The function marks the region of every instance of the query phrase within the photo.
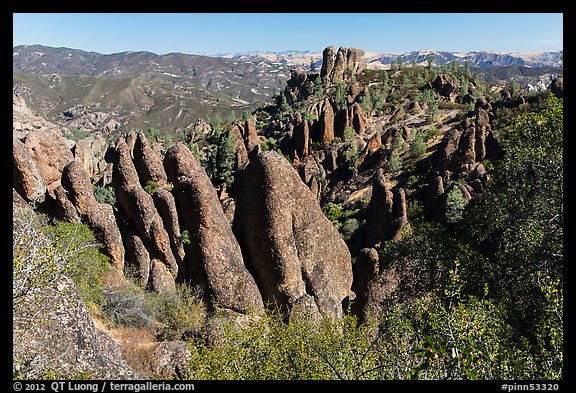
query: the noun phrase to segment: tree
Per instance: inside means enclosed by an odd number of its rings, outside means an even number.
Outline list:
[[[537,277],[548,277],[552,283],[556,282],[561,286],[563,281],[563,102],[551,94],[533,110],[514,117],[507,127],[498,131],[503,155],[497,163],[491,176],[493,180],[482,202],[465,214],[466,232],[471,239],[483,239],[483,246],[490,250],[491,262],[482,274],[491,284],[496,295],[510,304],[510,322],[521,332],[532,340],[536,339],[535,327],[540,325],[543,316],[551,305],[541,287],[542,282]],[[552,290],[560,291],[558,285]]]
[[[225,184],[229,188],[231,187],[234,181],[234,174],[236,162],[236,153],[235,149],[236,137],[231,132],[226,132],[221,135],[217,147],[215,158],[215,172],[213,178],[216,180],[217,184]]]
[[[427,70],[430,71],[431,71],[434,60],[434,57],[432,55],[428,55],[426,58],[427,66]]]

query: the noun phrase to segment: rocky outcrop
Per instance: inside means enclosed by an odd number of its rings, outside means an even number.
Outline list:
[[[146,379],[146,377],[133,369],[122,358],[122,349],[112,338],[96,328],[87,307],[76,291],[74,283],[70,278],[62,276],[41,294],[31,295],[24,303],[29,313],[37,318],[35,323],[27,318],[25,324],[14,315],[13,330],[13,355],[15,371],[22,373],[30,379],[41,378],[43,372],[53,371],[62,379],[72,379],[79,374],[84,374],[89,379],[123,380],[132,379]],[[34,365],[35,370],[26,370],[27,363]],[[19,309],[20,314],[26,311]],[[39,374],[30,374],[34,371]]]
[[[44,198],[46,191],[46,186],[42,176],[37,166],[35,161],[24,144],[17,139],[13,137],[13,188],[28,202],[32,202],[36,201],[41,202]]]
[[[341,81],[348,81],[351,77],[360,73],[366,68],[366,65],[364,57],[365,53],[363,50],[355,48],[348,48],[340,47],[336,53],[334,46],[329,46],[323,52],[323,61],[320,76],[325,84],[332,84]]]
[[[445,201],[444,194],[445,194],[443,178],[440,176],[436,176],[428,185],[425,196],[424,202],[424,206],[427,212],[429,217],[432,221],[441,222],[445,222]]]
[[[108,148],[108,144],[104,138],[100,135],[93,137],[89,137],[79,140],[75,145],[73,151],[75,159],[79,161],[90,178],[93,185],[99,182],[107,168],[108,164],[106,160],[106,155]]]
[[[189,279],[194,283],[200,284],[204,289],[207,303],[211,308],[215,305],[219,308],[228,309],[240,313],[254,312],[258,314],[263,311],[263,303],[257,285],[245,266],[241,250],[221,206],[217,195],[206,173],[188,149],[182,143],[177,143],[167,151],[164,162],[168,178],[174,185],[177,206],[182,220],[181,227],[187,230],[190,236],[190,243],[187,254]]]
[[[335,136],[334,133],[334,112],[331,104],[328,98],[326,98],[323,103],[319,120],[319,132],[320,140],[324,146],[328,146]]]
[[[375,247],[380,243],[387,240],[391,240],[395,241],[400,239],[402,235],[402,230],[407,223],[406,202],[404,190],[400,189],[393,193],[386,183],[383,169],[379,168],[373,177],[372,196],[367,209],[366,236],[366,247]]]
[[[357,75],[365,69],[366,65],[364,57],[365,53],[363,50],[355,48],[348,48],[340,47],[336,53],[334,45],[324,49],[322,65],[320,76],[325,84],[332,84],[341,81],[348,81],[353,75]]]
[[[248,162],[248,153],[246,141],[244,141],[244,136],[243,134],[244,130],[240,125],[235,125],[230,129],[229,133],[233,136],[234,140],[235,162],[234,168],[237,171],[243,168]]]
[[[299,158],[302,159],[306,157],[309,153],[310,133],[308,123],[299,113],[296,117],[294,128],[292,136],[292,144]]]
[[[253,119],[247,119],[244,124],[243,133],[243,139],[247,152],[251,152],[255,148],[260,145],[260,140],[258,136],[255,124]]]
[[[451,80],[449,76],[445,74],[439,74],[436,78],[431,84],[431,86],[439,95],[448,99],[449,101],[454,102],[456,98],[459,87],[455,82]]]
[[[358,135],[363,136],[365,132],[366,116],[364,111],[360,105],[356,101],[348,108],[350,122],[352,127]]]
[[[238,178],[237,200],[233,228],[243,250],[247,264],[257,282],[265,302],[276,304],[286,311],[308,310],[317,315],[338,316],[342,315],[342,301],[351,295],[352,273],[351,258],[347,246],[329,220],[324,216],[316,199],[286,159],[273,151],[265,151],[253,158]]]
[[[60,201],[58,205],[65,210],[63,214],[66,217],[79,217],[81,221],[86,223],[93,230],[96,237],[103,245],[103,251],[111,257],[112,266],[119,272],[123,272],[124,266],[124,258],[125,254],[121,235],[115,219],[112,206],[104,203],[98,203],[94,196],[92,184],[90,182],[88,176],[80,162],[74,160],[67,164],[63,169],[61,183],[61,187],[66,192],[59,191],[57,197]],[[72,205],[77,212],[66,212]],[[66,198],[70,203],[66,203]]]
[[[332,72],[335,64],[336,54],[336,50],[335,46],[328,46],[323,51],[323,57],[320,75],[322,80],[325,85],[332,82],[331,78],[333,74]]]
[[[375,132],[372,136],[368,141],[365,147],[362,151],[358,157],[356,164],[359,168],[369,167],[370,162],[370,158],[377,152],[378,152],[382,145],[382,141],[381,139],[380,132]]]
[[[33,158],[47,188],[50,189],[52,183],[56,183],[52,188],[56,187],[61,177],[63,168],[66,164],[74,159],[74,157],[68,146],[60,136],[50,131],[35,131],[28,134],[23,140],[24,144],[31,156]]]
[[[150,256],[139,236],[133,233],[128,238],[126,252],[129,262],[136,270],[136,276],[141,286],[146,287],[149,281],[151,269],[151,263]]]
[[[363,317],[364,308],[368,300],[368,288],[370,281],[376,277],[379,271],[379,256],[377,250],[373,248],[363,248],[360,252],[353,267],[354,279],[352,288],[356,296],[355,300],[352,302],[351,309],[352,314],[358,317],[360,321],[363,321]]]
[[[561,98],[563,97],[563,77],[557,77],[551,82],[550,89],[551,93],[555,95],[556,97]]]
[[[129,150],[127,145],[123,140],[119,140],[116,146],[117,160],[114,165],[112,181],[116,196],[119,209],[136,229],[152,259],[157,259],[166,265],[175,280],[178,274],[178,266],[172,251],[168,234],[163,225],[163,221],[155,207],[152,196],[141,187],[136,169],[131,159]]]
[[[152,181],[158,184],[158,186],[164,186],[167,182],[167,177],[163,165],[161,154],[152,147],[146,137],[142,132],[138,132],[134,143],[133,154],[133,162],[137,172],[139,181],[142,186],[146,185],[148,181]]]

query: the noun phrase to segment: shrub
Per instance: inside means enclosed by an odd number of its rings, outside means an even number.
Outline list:
[[[414,139],[410,142],[410,156],[413,158],[417,158],[421,156],[426,153],[427,147],[426,143],[424,142],[422,133],[418,133]]]
[[[159,188],[159,184],[151,180],[149,180],[144,187],[144,189],[148,194],[153,195]]]
[[[448,223],[453,224],[457,222],[462,219],[463,211],[467,204],[467,202],[459,188],[458,186],[453,186],[451,190],[448,192],[446,202],[446,219]]]
[[[94,190],[93,192],[96,199],[99,203],[106,203],[111,205],[115,205],[116,202],[116,198],[114,190],[112,186],[94,186]]]

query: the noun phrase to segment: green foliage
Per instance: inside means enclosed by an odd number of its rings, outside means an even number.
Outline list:
[[[152,128],[148,128],[146,135],[147,139],[152,142],[159,142],[161,141],[160,132],[158,129]]]
[[[80,140],[88,137],[91,136],[91,131],[87,130],[77,127],[69,129],[68,130],[67,134],[66,132],[66,137],[76,142],[80,141]]]
[[[49,228],[48,232],[53,239],[58,252],[64,253],[68,250],[75,250],[74,257],[66,274],[73,279],[79,295],[87,305],[95,304],[100,305],[103,301],[103,279],[104,275],[110,268],[110,264],[109,257],[103,254],[99,250],[99,243],[96,239],[92,231],[86,224],[72,223],[57,221],[54,226]]]
[[[401,167],[402,165],[402,161],[400,157],[400,153],[396,150],[393,150],[390,155],[385,164],[385,168],[387,172],[394,172],[398,171]]]
[[[311,150],[317,150],[315,151],[322,150],[324,147],[321,141],[310,141],[310,146]]]
[[[356,135],[356,131],[352,128],[350,127],[348,127],[344,129],[343,133],[344,141],[348,142],[349,141],[353,139]]]
[[[211,155],[208,166],[208,171],[213,182],[217,185],[226,184],[227,188],[231,187],[234,182],[236,159],[236,137],[230,132],[226,132],[220,134],[216,147],[215,153]]]
[[[183,230],[180,234],[180,235],[179,239],[182,244],[185,245],[191,244],[191,240],[189,236],[188,230]]]
[[[489,190],[483,198],[464,218],[466,231],[470,239],[485,239],[486,244],[493,245],[490,254],[493,262],[484,274],[497,290],[494,295],[512,304],[510,319],[517,329],[533,340],[540,335],[533,327],[539,326],[549,304],[543,291],[533,277],[540,275],[550,277],[550,282],[562,284],[563,270],[563,101],[550,95],[531,112],[523,113],[514,118],[507,128],[497,130],[504,156],[495,163]]]
[[[93,192],[96,199],[99,203],[106,203],[112,205],[116,205],[116,198],[114,190],[112,186],[94,186]]]
[[[160,294],[155,292],[149,292],[145,293],[145,300],[147,313],[156,321],[160,323],[161,327],[158,338],[163,341],[180,340],[189,332],[194,329],[198,329],[203,322],[205,317],[205,308],[201,300],[201,295],[198,289],[187,284],[178,284],[177,289],[175,293]]]
[[[149,180],[144,187],[144,189],[148,194],[153,195],[159,188],[159,184],[151,180]]]
[[[418,132],[414,138],[410,143],[409,152],[410,150],[410,156],[413,158],[417,158],[421,156],[426,153],[427,147],[427,146],[423,139],[424,138],[423,133],[419,132]]]
[[[343,208],[341,204],[338,204],[330,202],[324,206],[324,212],[327,218],[334,224],[338,222],[342,216],[343,214]]]
[[[272,137],[269,137],[264,141],[260,144],[262,151],[275,151],[280,154],[283,155],[283,154],[276,139]]]
[[[463,196],[458,186],[453,186],[451,190],[448,192],[446,202],[446,219],[448,223],[453,224],[457,222],[462,219],[463,211],[467,204],[467,202]]]
[[[167,340],[180,340],[188,331],[199,327],[205,317],[205,308],[201,300],[201,295],[197,289],[184,284],[178,284],[175,293],[167,293],[147,292],[130,280],[125,280],[119,284],[104,287],[104,301],[100,309],[114,327],[149,328],[156,330],[160,339]]]
[[[359,227],[359,223],[357,219],[353,218],[350,218],[345,221],[341,228],[341,231],[343,239],[347,242],[349,241],[351,237],[354,233]]]

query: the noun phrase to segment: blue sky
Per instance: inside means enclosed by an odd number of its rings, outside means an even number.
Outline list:
[[[52,13],[14,13],[13,18],[13,46],[38,44],[57,47],[66,47],[104,53],[145,50],[159,54],[174,52],[215,54],[254,51],[272,51],[301,50],[320,51],[330,45],[361,48],[368,52],[397,53],[429,49],[465,52],[479,50],[506,52],[547,51],[563,49],[563,14],[559,13],[372,13],[241,13],[198,13],[178,14],[160,13],[114,14],[102,13],[66,14]]]

